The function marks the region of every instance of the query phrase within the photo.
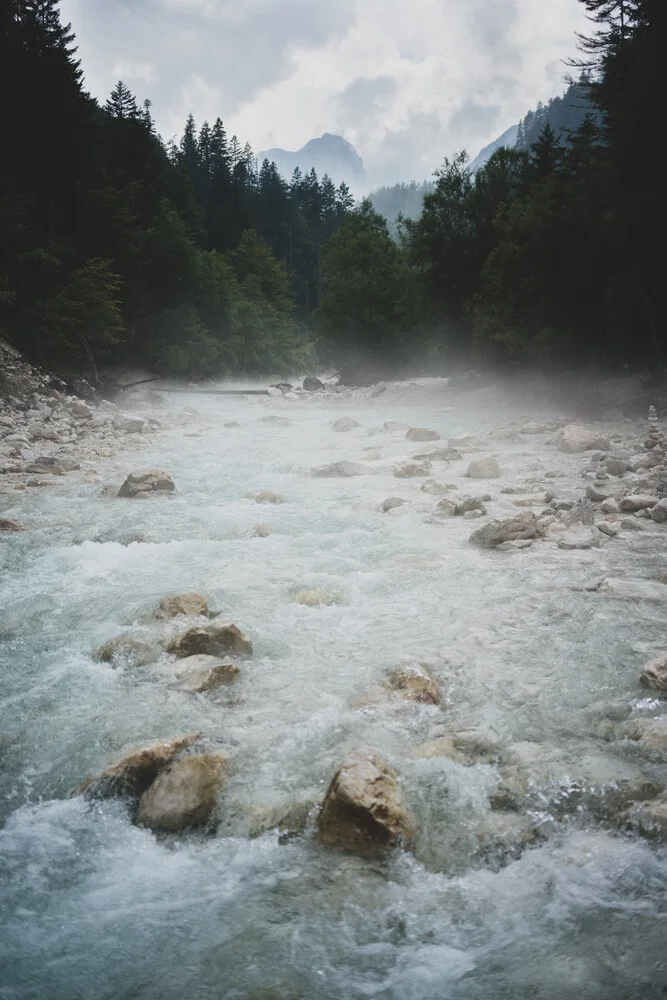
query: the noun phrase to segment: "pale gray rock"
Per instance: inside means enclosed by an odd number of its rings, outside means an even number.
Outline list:
[[[645,664],[640,675],[640,683],[644,686],[660,691],[667,691],[667,652],[662,652]]]
[[[335,421],[332,426],[334,431],[341,432],[346,432],[362,426],[356,419],[347,416],[343,416]]]
[[[498,478],[501,474],[499,465],[495,457],[491,456],[477,459],[470,462],[466,475],[470,478],[481,479]]]
[[[505,520],[494,520],[473,532],[469,539],[471,543],[484,548],[494,548],[507,541],[513,541],[519,539],[532,539],[538,536],[538,524],[535,515],[531,512],[526,512]]]
[[[604,451],[608,450],[610,446],[609,440],[598,432],[592,431],[580,425],[570,424],[562,428],[556,437],[558,449],[563,453],[578,453],[598,449]]]

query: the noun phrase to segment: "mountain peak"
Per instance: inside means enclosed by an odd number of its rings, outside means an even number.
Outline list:
[[[342,136],[326,132],[318,138],[311,139],[298,151],[290,151],[279,148],[272,148],[258,153],[259,162],[265,159],[275,162],[279,172],[288,179],[297,166],[304,174],[314,168],[320,178],[325,172],[337,183],[344,181],[354,188],[358,188],[364,184],[366,177],[363,161],[352,144]]]

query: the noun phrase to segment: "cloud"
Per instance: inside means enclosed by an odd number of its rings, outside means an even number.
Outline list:
[[[140,100],[150,96],[159,129],[166,138],[180,132],[190,110],[198,123],[222,115],[228,129],[258,149],[280,146],[295,150],[324,131],[342,133],[362,154],[372,183],[425,178],[456,149],[467,148],[472,155],[537,104],[562,91],[563,59],[575,51],[575,32],[585,26],[583,6],[576,0],[422,0],[241,0],[109,0],[94,4],[87,0],[61,0],[62,18],[74,25],[88,89],[103,101],[120,75]]]

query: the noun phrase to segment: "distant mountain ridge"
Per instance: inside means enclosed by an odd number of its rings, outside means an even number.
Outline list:
[[[341,136],[328,133],[324,133],[321,137],[312,139],[297,151],[289,151],[279,148],[266,149],[258,154],[260,164],[265,159],[275,163],[280,174],[288,180],[297,166],[304,174],[314,168],[320,178],[327,173],[331,179],[339,184],[342,180],[356,189],[362,188],[366,181],[366,173],[363,162],[353,145]]]
[[[519,133],[519,125],[511,125],[505,132],[483,148],[471,162],[469,166],[471,172],[474,172],[484,165],[495,151],[502,147],[514,147],[517,141],[517,137]]]

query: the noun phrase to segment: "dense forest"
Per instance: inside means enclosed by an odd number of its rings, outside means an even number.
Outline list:
[[[273,163],[257,163],[250,147],[227,135],[221,118],[198,125],[190,115],[178,143],[165,145],[155,131],[149,100],[141,104],[120,81],[103,106],[87,94],[71,28],[60,23],[57,0],[6,0],[2,13],[1,50],[6,139],[0,170],[0,333],[35,360],[64,371],[84,370],[96,377],[97,369],[126,363],[178,375],[299,371],[324,360],[381,359],[385,365],[408,363],[418,357],[440,362],[462,355],[537,363],[663,364],[656,283],[657,155],[650,149],[656,121],[657,0],[581,0],[592,20],[591,36],[582,38],[577,80],[562,98],[539,107],[522,121],[516,149],[500,148],[472,175],[465,152],[446,158],[431,186],[405,185],[424,206],[401,224],[397,242],[377,208],[392,197],[388,190],[356,207],[348,189],[312,172],[283,180]]]

